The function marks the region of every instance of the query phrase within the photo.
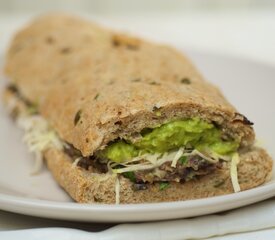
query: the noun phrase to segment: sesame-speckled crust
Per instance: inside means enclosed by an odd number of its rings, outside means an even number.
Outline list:
[[[116,33],[80,19],[62,14],[54,14],[41,17],[37,19],[17,34],[13,40],[7,55],[5,70],[8,77],[18,87],[20,92],[24,97],[38,106],[40,114],[45,117],[58,133],[62,139],[72,144],[86,156],[93,154],[97,149],[102,148],[111,140],[125,137],[129,138],[146,127],[153,127],[173,119],[180,119],[198,116],[208,121],[213,121],[222,126],[224,132],[235,138],[240,138],[243,146],[251,145],[254,140],[254,131],[245,117],[237,112],[227,101],[217,88],[204,80],[187,58],[171,47],[155,44],[132,37]]]

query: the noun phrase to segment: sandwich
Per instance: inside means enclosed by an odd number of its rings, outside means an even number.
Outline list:
[[[5,72],[9,81],[3,95],[4,102],[10,115],[24,131],[24,139],[29,149],[36,157],[36,170],[45,162],[58,184],[76,201],[82,203],[143,203],[188,200],[215,196],[247,190],[263,184],[271,178],[272,160],[265,150],[255,144],[255,135],[252,122],[234,108],[225,98],[219,89],[204,79],[192,64],[183,54],[168,46],[153,43],[128,35],[115,32],[78,18],[63,14],[50,14],[36,19],[16,34],[6,55]]]

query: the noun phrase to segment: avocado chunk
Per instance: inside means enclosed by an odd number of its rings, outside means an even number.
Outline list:
[[[120,140],[106,147],[102,153],[103,153],[103,156],[115,162],[117,162],[119,163],[130,159],[138,155],[139,151],[131,144],[129,144],[121,140]]]
[[[211,123],[209,123],[198,118],[189,118],[191,119],[171,121],[144,133],[139,141],[132,143],[126,140],[119,140],[110,144],[102,152],[103,156],[115,162],[121,163],[139,155],[141,153],[162,153],[185,146],[189,146],[202,151],[207,149],[221,155],[230,155],[236,151],[239,146],[239,142],[233,140],[227,141],[223,141],[221,137],[222,134],[220,129],[219,129]]]

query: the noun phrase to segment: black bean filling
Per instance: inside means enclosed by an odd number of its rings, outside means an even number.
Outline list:
[[[157,169],[143,170],[127,173],[123,173],[122,175],[138,185],[135,187],[140,188],[144,188],[143,184],[145,183],[162,182],[166,181],[171,182],[182,182],[182,183],[201,176],[206,175],[222,167],[222,162],[215,163],[211,163],[197,155],[187,157],[184,163],[178,161],[176,167],[171,167],[171,162],[167,162],[163,164]],[[92,170],[98,173],[108,173],[107,163],[107,159],[101,159],[95,156],[87,157],[82,157],[81,152],[73,147],[73,146],[67,143],[67,147],[63,150],[73,159],[81,158],[76,165],[87,170]]]
[[[138,171],[134,172],[135,182],[141,183],[142,182],[148,183],[168,181],[166,182],[185,182],[200,176],[206,175],[222,167],[222,162],[214,163],[210,163],[198,156],[192,156],[187,160],[185,164],[177,163],[176,167],[171,167],[171,162],[167,162],[161,165],[159,168],[151,170],[142,171]]]

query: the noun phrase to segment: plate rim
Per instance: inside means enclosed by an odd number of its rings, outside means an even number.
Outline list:
[[[128,204],[92,204],[86,203],[66,202],[62,202],[17,196],[13,196],[8,194],[4,194],[0,193],[0,209],[6,210],[10,207],[31,207],[35,209],[55,211],[57,209],[63,211],[81,211],[99,213],[136,213],[143,211],[149,211],[153,212],[161,210],[162,211],[172,211],[180,209],[182,210],[190,207],[195,208],[207,207],[222,203],[223,204],[233,203],[234,207],[227,208],[230,209],[249,204],[242,204],[242,200],[251,199],[250,204],[259,201],[258,198],[254,201],[253,199],[255,196],[259,196],[260,201],[275,196],[275,181],[252,189],[246,190],[241,192],[211,197],[198,199],[181,201],[152,203]],[[14,211],[19,213],[22,211]],[[4,207],[9,204],[9,207]],[[33,215],[32,213],[27,215]]]

